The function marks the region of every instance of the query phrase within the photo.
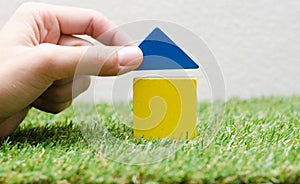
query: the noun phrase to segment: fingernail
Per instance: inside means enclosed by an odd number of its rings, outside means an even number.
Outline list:
[[[121,48],[118,52],[118,60],[120,65],[122,66],[126,66],[131,65],[129,66],[135,65],[139,65],[141,62],[143,56],[142,52],[139,47],[135,46],[128,46]]]

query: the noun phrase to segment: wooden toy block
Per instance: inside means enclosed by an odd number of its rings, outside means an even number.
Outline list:
[[[175,69],[196,69],[200,67],[177,45],[159,28],[155,28],[140,44],[139,46],[143,53],[143,60],[141,66],[136,70],[154,70]]]
[[[185,139],[191,139],[195,134],[196,124],[197,82],[196,78],[135,78],[133,86],[133,109],[134,117],[133,124],[135,137],[143,137],[147,139],[158,138]]]

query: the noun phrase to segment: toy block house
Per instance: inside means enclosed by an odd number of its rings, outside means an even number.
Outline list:
[[[134,135],[137,137],[143,137],[147,139],[159,138],[182,139],[190,139],[195,135],[196,127],[197,86],[197,82],[196,78],[191,78],[187,77],[181,78],[174,77],[170,78],[135,78],[133,82],[133,110],[134,118],[133,122],[134,130]],[[138,70],[194,69],[198,68],[197,64],[163,32],[159,28],[155,28],[139,46],[143,52],[144,58],[142,63]]]

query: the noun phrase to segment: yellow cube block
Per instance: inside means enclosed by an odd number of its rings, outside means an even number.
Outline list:
[[[133,111],[134,115],[133,124],[135,137],[143,137],[147,139],[158,138],[185,139],[190,139],[195,135],[196,127],[196,115],[197,93],[197,82],[196,78],[135,78],[133,82]]]

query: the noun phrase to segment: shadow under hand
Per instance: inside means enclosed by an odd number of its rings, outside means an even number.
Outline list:
[[[26,143],[32,145],[36,145],[41,144],[49,146],[55,146],[60,145],[62,146],[72,144],[84,143],[85,141],[81,134],[79,127],[76,125],[71,121],[70,123],[66,124],[58,124],[58,123],[42,126],[33,127],[27,128],[20,128],[11,136],[4,140],[0,142],[0,144],[9,140],[11,144]]]

